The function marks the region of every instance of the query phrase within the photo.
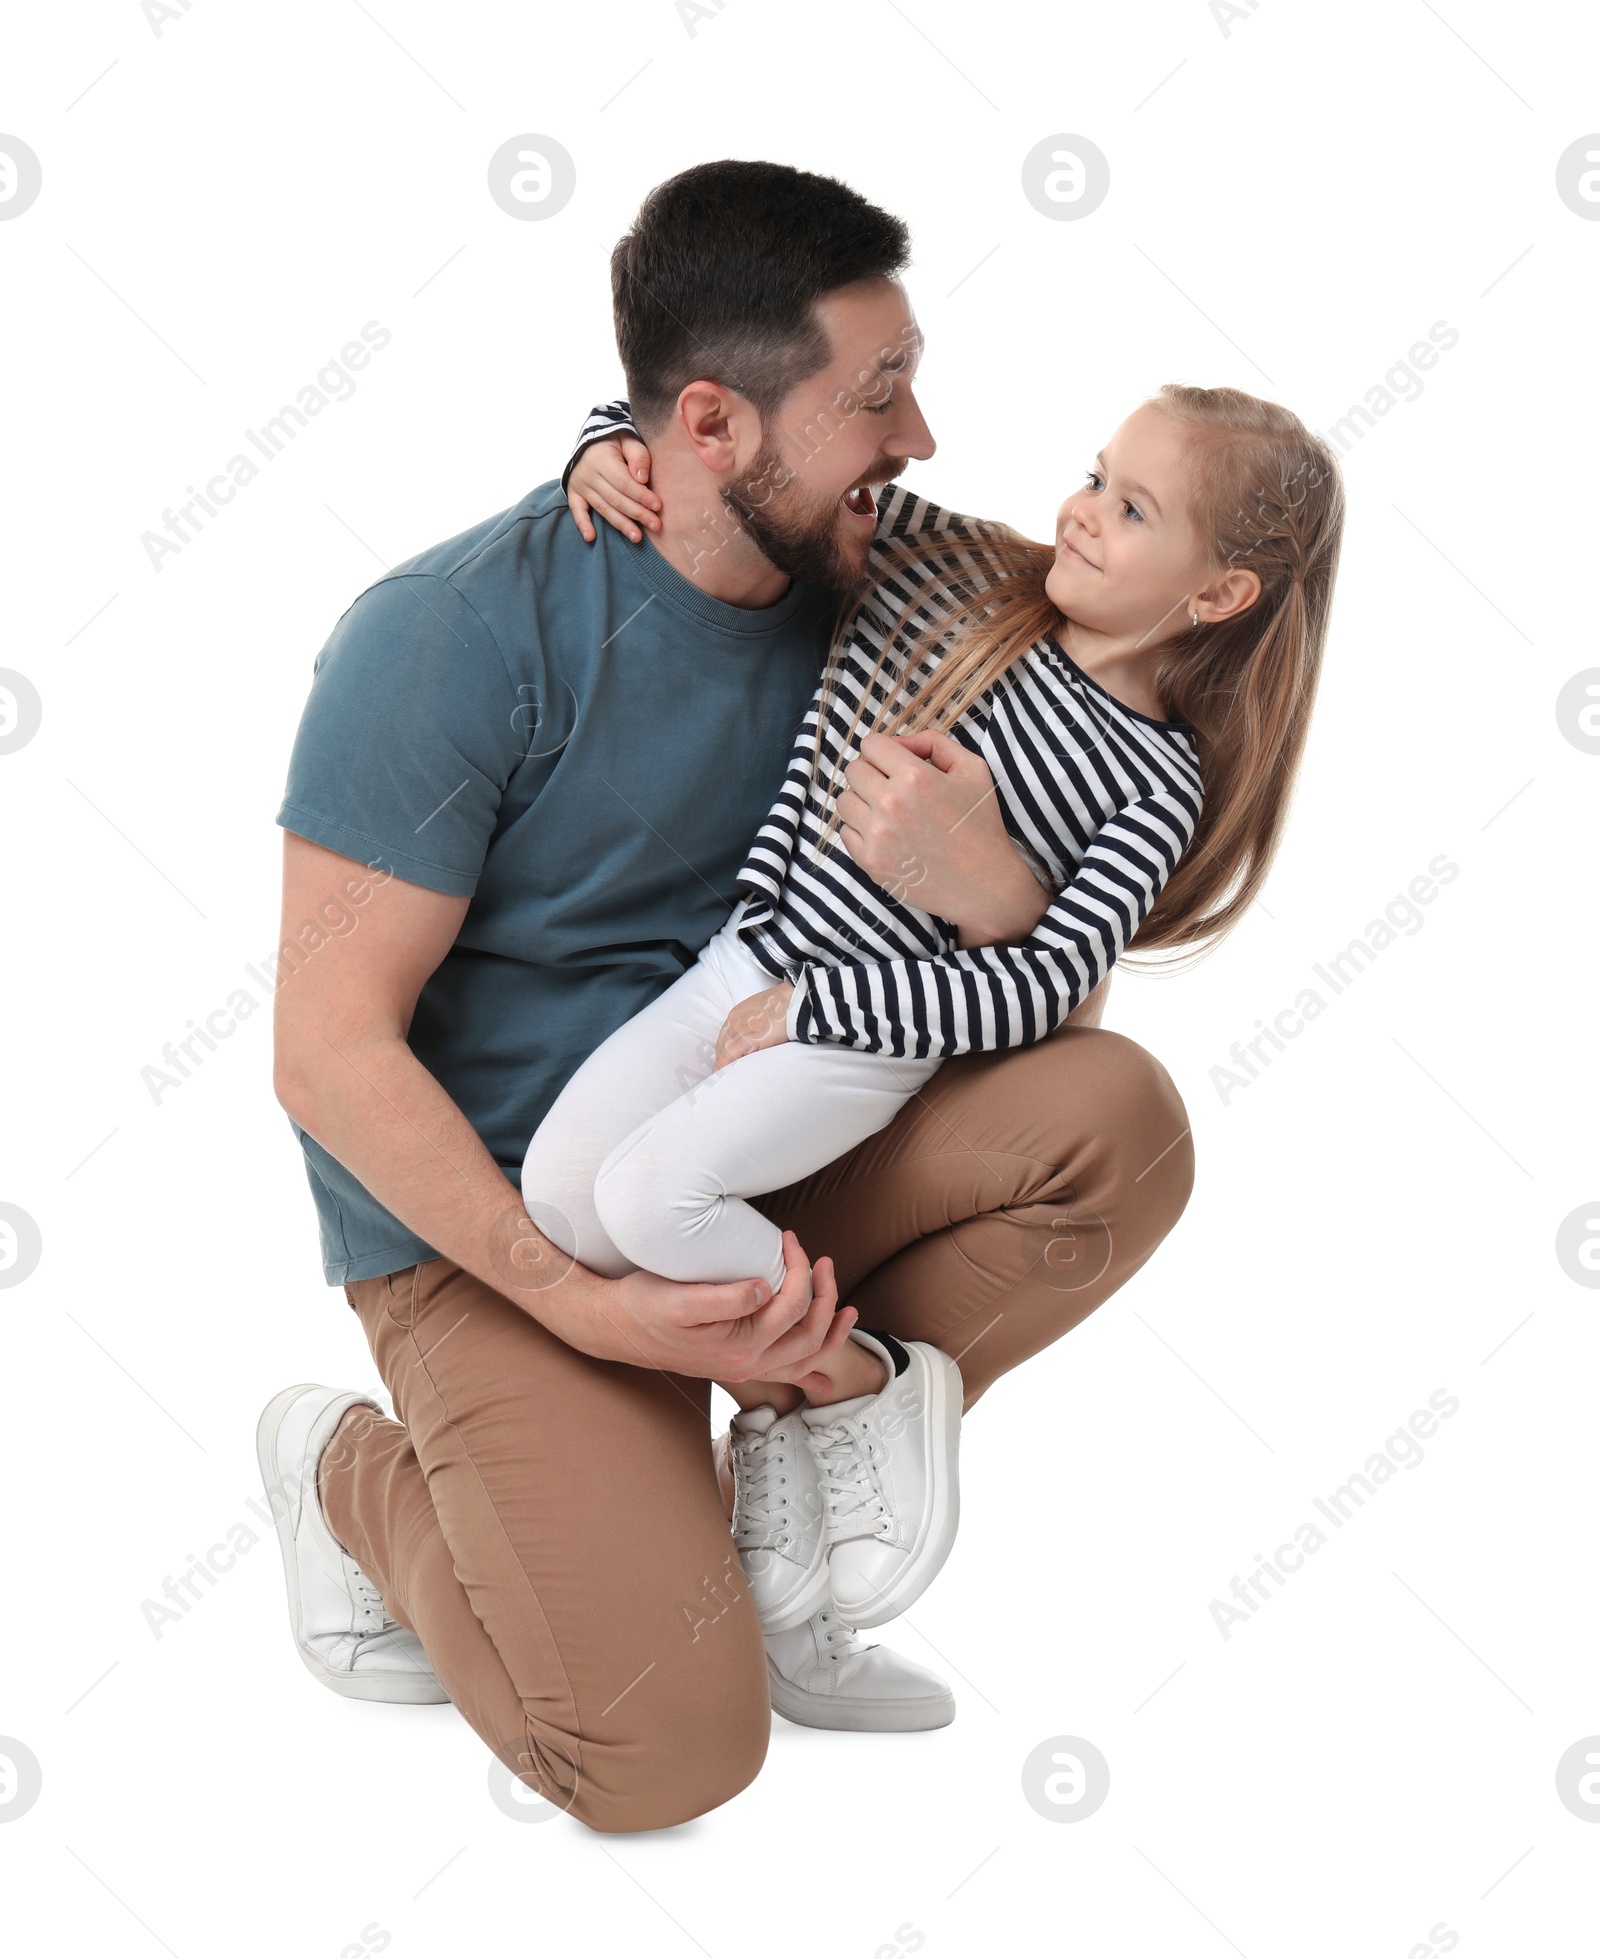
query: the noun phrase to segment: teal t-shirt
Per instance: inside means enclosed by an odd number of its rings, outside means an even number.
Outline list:
[[[731,912],[736,875],[781,783],[795,733],[821,671],[836,595],[796,583],[775,606],[750,611],[709,598],[647,541],[635,546],[601,522],[595,544],[584,543],[553,481],[502,513],[400,565],[353,601],[321,651],[293,750],[278,824],[331,850],[420,886],[471,899],[457,941],[422,989],[408,1037],[411,1050],[457,1103],[515,1187],[528,1141],[564,1083],[598,1044],[680,975]],[[299,1126],[331,1285],[382,1274],[437,1256]]]

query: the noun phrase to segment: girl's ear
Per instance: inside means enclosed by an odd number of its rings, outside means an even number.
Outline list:
[[[1192,608],[1198,612],[1203,623],[1219,623],[1245,612],[1258,601],[1261,590],[1261,581],[1256,571],[1243,567],[1234,567],[1207,585],[1195,595]]]

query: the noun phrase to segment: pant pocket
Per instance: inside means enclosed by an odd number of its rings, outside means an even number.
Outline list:
[[[385,1276],[382,1283],[386,1289],[385,1310],[395,1325],[409,1330],[415,1322],[420,1286],[421,1264]]]

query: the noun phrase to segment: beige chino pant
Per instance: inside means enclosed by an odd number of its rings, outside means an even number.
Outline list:
[[[764,1647],[731,1541],[714,1471],[707,1382],[594,1359],[567,1346],[508,1299],[441,1259],[346,1286],[399,1419],[358,1410],[322,1463],[322,1491],[330,1528],[379,1589],[391,1614],[419,1636],[452,1702],[508,1770],[592,1828],[612,1832],[671,1826],[730,1800],[759,1773],[771,1729]],[[1194,1159],[1183,1104],[1163,1067],[1118,1033],[1070,1025],[1033,1048],[950,1060],[884,1131],[797,1185],[754,1201],[816,1257],[835,1258],[842,1301],[859,1307],[862,1326],[936,1344],[960,1363],[968,1408],[996,1379],[1059,1339],[1140,1268],[1184,1210]],[[980,1423],[965,1446],[985,1446]]]

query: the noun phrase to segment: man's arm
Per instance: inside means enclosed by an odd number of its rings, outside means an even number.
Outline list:
[[[837,1312],[831,1261],[820,1260],[809,1285],[805,1257],[790,1233],[784,1236],[788,1277],[776,1296],[759,1279],[724,1285],[678,1285],[641,1272],[608,1281],[569,1259],[532,1227],[513,1189],[460,1109],[411,1051],[406,1039],[420,990],[454,942],[470,901],[389,877],[376,886],[351,930],[332,936],[280,986],[275,998],[275,1093],[287,1113],[411,1230],[578,1349],[604,1359],[723,1381],[786,1379],[837,1348],[854,1324],[854,1311]],[[285,832],[283,938],[288,941],[356,881],[376,884],[369,868],[289,832]]]
[[[838,800],[842,840],[851,857],[886,891],[956,925],[961,948],[1015,945],[1027,939],[1043,918],[1055,895],[1032,873],[1005,830],[988,764],[945,734],[930,731],[902,736],[870,734],[845,772],[846,785]],[[1064,1026],[1100,1026],[1111,977],[1108,972],[1065,1019]]]
[[[1096,831],[1035,928],[1023,940],[959,946],[913,956],[873,957],[870,951],[843,963],[802,962],[795,970],[784,1026],[790,1039],[806,1043],[835,1042],[863,1052],[931,1054],[944,1057],[1027,1046],[1054,1033],[1107,975],[1150,915],[1194,835],[1200,817],[1199,796],[1177,785],[1151,788],[1117,808]],[[1068,853],[1073,840],[1057,831],[1054,846]]]

